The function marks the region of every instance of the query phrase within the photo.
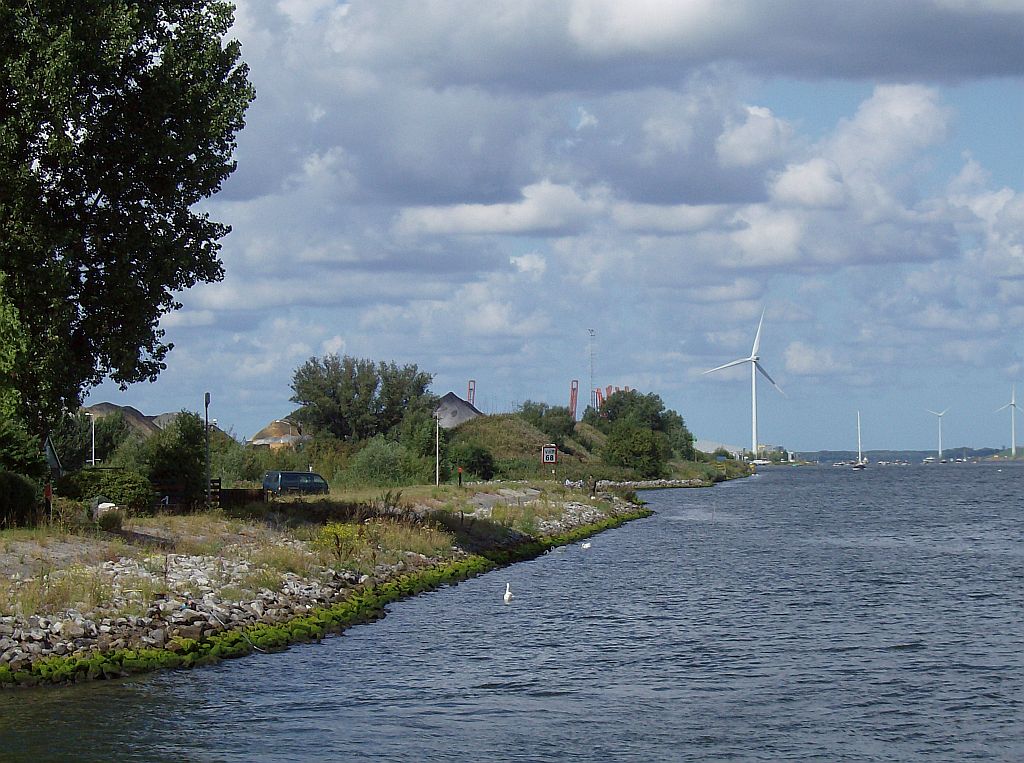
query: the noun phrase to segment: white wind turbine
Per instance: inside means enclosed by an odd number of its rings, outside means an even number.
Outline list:
[[[948,412],[949,407],[941,412],[936,412],[926,408],[926,411],[938,417],[938,458],[941,463],[942,457],[942,417]]]
[[[996,410],[996,413],[1008,408],[1010,409],[1011,427],[1011,457],[1016,458],[1015,418],[1017,411],[1017,405],[1015,399],[1015,384],[1012,389],[1010,402]]]
[[[757,398],[756,383],[757,373],[760,372],[780,393],[785,394],[760,364],[759,348],[764,315],[763,311],[759,322],[750,356],[738,359],[704,372],[706,374],[750,362],[751,374],[752,439],[752,446],[751,450],[753,457],[757,458],[758,451],[757,444]]]

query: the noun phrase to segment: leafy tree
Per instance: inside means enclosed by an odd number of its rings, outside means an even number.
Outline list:
[[[78,469],[91,461],[93,449],[93,433],[95,433],[95,449],[97,464],[108,461],[120,445],[132,435],[133,431],[123,413],[117,411],[101,417],[97,415],[95,425],[84,412],[63,417],[50,429],[50,438],[64,468],[68,470]]]
[[[199,282],[214,282],[224,277],[218,243],[230,228],[212,220],[196,204],[215,193],[234,168],[232,156],[246,108],[254,96],[237,41],[224,41],[233,21],[233,7],[223,0],[155,0],[139,3],[114,0],[4,0],[0,5],[0,272],[7,276],[5,291],[19,312],[27,342],[18,352],[16,383],[22,415],[32,431],[42,435],[61,414],[78,408],[84,390],[108,377],[124,385],[158,376],[171,345],[163,343],[160,317],[180,307],[174,294]]]
[[[573,436],[575,423],[568,407],[560,406],[549,406],[545,403],[530,401],[526,401],[521,406],[518,414],[528,422],[549,436],[560,449],[564,444],[566,439]]]
[[[436,427],[434,418],[431,411],[421,409],[409,412],[394,431],[397,435],[398,441],[417,456],[435,458],[438,452],[441,460],[446,459],[449,449],[449,432],[443,428]]]
[[[0,469],[41,481],[47,474],[48,466],[39,440],[30,434],[16,419],[0,416]]]
[[[152,481],[182,485],[185,502],[195,504],[204,501],[206,488],[206,444],[204,423],[198,414],[182,410],[171,424],[145,440],[142,449],[142,457],[147,467],[147,476]]]
[[[609,464],[628,468],[634,470],[644,477],[657,478],[664,475],[666,463],[670,455],[671,451],[664,433],[654,431],[627,420],[618,422],[612,426],[602,451],[602,457]]]
[[[0,417],[13,418],[16,414],[18,399],[15,371],[17,359],[27,346],[17,309],[7,298],[4,289],[4,276],[0,271]]]
[[[494,459],[492,453],[482,446],[471,442],[458,442],[451,446],[449,457],[454,468],[463,467],[468,473],[485,480],[489,480],[493,478],[495,471]]]
[[[388,432],[400,424],[405,417],[420,412],[432,412],[437,399],[427,391],[432,378],[430,374],[420,371],[415,364],[399,367],[393,363],[375,363],[370,360],[330,354],[321,359],[311,358],[295,371],[292,384],[294,394],[290,400],[301,405],[295,416],[314,433],[328,433],[342,440],[363,440]]]
[[[584,417],[585,421],[607,434],[612,430],[617,422],[629,422],[635,426],[664,434],[672,451],[681,457],[691,460],[696,458],[693,435],[689,431],[682,417],[677,412],[667,409],[659,395],[654,393],[642,394],[634,390],[615,392],[607,398],[600,412],[588,407]]]

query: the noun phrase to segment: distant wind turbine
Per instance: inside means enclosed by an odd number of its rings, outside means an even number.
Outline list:
[[[926,408],[926,411],[938,417],[938,458],[940,462],[942,459],[942,418],[949,410],[948,408],[940,412],[936,412]]]
[[[706,374],[750,362],[751,374],[752,439],[752,446],[751,450],[753,457],[757,458],[758,451],[757,420],[757,396],[756,383],[757,373],[760,372],[780,393],[785,394],[760,364],[759,348],[764,315],[763,311],[759,322],[750,356],[738,359],[704,372]]]
[[[995,411],[998,412],[1008,408],[1010,409],[1011,427],[1011,457],[1016,458],[1015,418],[1017,411],[1017,405],[1015,399],[1015,384],[1012,388],[1011,397],[1011,401]]]

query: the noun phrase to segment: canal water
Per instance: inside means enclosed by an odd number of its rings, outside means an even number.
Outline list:
[[[706,489],[644,493],[656,515],[594,537],[590,549],[575,545],[391,607],[387,618],[317,643],[186,672],[167,672],[123,681],[0,694],[0,761],[612,761],[816,760],[825,761],[1024,761],[1024,467],[954,464],[907,467],[765,469],[759,476]],[[508,581],[515,598],[508,604],[501,599]]]

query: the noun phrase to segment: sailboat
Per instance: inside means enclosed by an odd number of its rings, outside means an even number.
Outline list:
[[[861,442],[861,428],[860,413],[858,410],[857,415],[857,431],[858,453],[856,462],[851,467],[856,470],[861,470],[865,468],[867,464],[867,460],[863,456]]]

